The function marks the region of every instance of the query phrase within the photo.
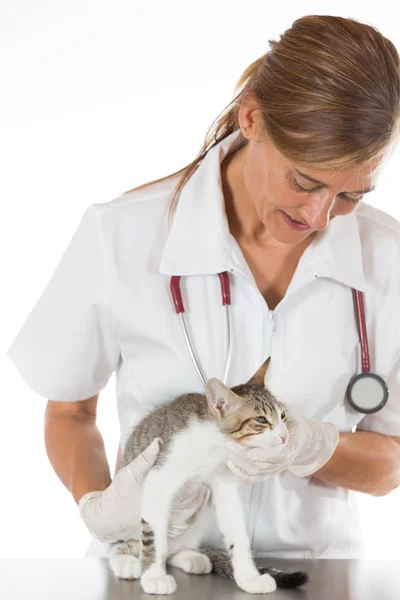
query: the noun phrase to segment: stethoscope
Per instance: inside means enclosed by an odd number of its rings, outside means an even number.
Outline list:
[[[375,413],[382,409],[388,400],[389,392],[388,386],[382,377],[370,371],[370,362],[364,310],[363,295],[361,291],[352,288],[354,306],[361,350],[361,362],[362,372],[353,376],[347,387],[346,394],[348,402],[356,411],[367,414]],[[180,276],[171,276],[170,286],[172,297],[176,311],[179,315],[189,352],[198,374],[204,386],[206,385],[206,378],[202,372],[194,353],[187,330],[183,314],[185,312],[180,289]],[[230,287],[228,274],[226,271],[218,274],[221,286],[222,304],[226,310],[227,348],[226,364],[223,381],[225,384],[231,358],[231,332],[229,307],[231,303],[230,294]]]

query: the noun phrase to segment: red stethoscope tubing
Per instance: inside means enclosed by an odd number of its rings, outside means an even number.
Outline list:
[[[388,391],[387,386],[383,379],[379,376],[370,372],[370,361],[364,309],[363,294],[361,291],[352,288],[357,327],[360,341],[361,355],[361,363],[362,373],[353,377],[350,382],[347,389],[348,400],[352,407],[360,412],[369,413],[376,412],[384,406],[388,397]],[[206,378],[202,372],[194,353],[183,315],[185,311],[180,288],[180,282],[181,276],[173,275],[170,280],[170,286],[172,297],[176,312],[180,316],[183,329],[188,348],[197,371],[204,386],[206,385]],[[358,383],[363,377],[370,377],[379,383],[381,387],[383,395],[377,393],[377,398],[376,403],[372,403],[372,407],[366,409],[357,403],[354,393],[352,394],[354,385]],[[221,291],[222,305],[226,307],[227,337],[228,337],[227,352],[227,358],[224,379],[225,384],[231,356],[231,339],[230,330],[229,307],[231,302],[229,276],[227,271],[218,273],[221,286]]]
[[[173,300],[175,308],[177,313],[181,313],[185,312],[181,293],[180,288],[180,282],[181,276],[171,276],[170,285]],[[222,305],[231,305],[230,290],[230,286],[228,273],[226,271],[218,274],[219,280],[220,278],[221,289]]]
[[[183,315],[185,311],[180,288],[180,280],[181,276],[171,276],[170,285],[171,292],[175,309],[181,320],[182,327],[190,355],[199,376],[204,386],[206,385],[206,378],[202,372],[194,353],[192,345],[187,330],[185,321]],[[227,348],[227,354],[225,370],[223,379],[223,383],[227,383],[226,382],[231,356],[231,333],[229,307],[231,303],[229,277],[226,271],[218,274],[220,280],[221,288],[222,305],[226,307]]]
[[[355,307],[355,311],[357,319],[357,324],[360,341],[361,351],[361,357],[362,373],[370,373],[370,361],[368,343],[365,319],[364,305],[363,300],[363,295],[361,291],[352,288],[353,296]]]

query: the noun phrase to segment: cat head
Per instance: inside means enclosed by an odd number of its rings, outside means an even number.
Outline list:
[[[217,422],[221,431],[235,441],[247,446],[277,446],[288,442],[289,433],[286,425],[288,408],[286,404],[277,400],[273,394],[269,391],[266,385],[267,371],[270,359],[269,358],[246,384],[236,386],[231,389],[226,386],[217,378],[213,378],[207,381],[205,393],[210,410]]]

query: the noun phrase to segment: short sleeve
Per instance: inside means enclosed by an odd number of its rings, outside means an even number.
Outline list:
[[[387,402],[380,411],[364,416],[357,426],[357,430],[371,431],[387,435],[400,436],[400,356],[399,358],[391,371],[387,381],[389,392],[389,396]]]
[[[7,354],[27,384],[38,394],[55,401],[75,401],[87,399],[103,389],[118,363],[119,349],[113,334],[108,307],[107,268],[107,258],[100,215],[95,205],[91,203],[85,211],[81,220],[59,263],[49,281],[8,350]]]

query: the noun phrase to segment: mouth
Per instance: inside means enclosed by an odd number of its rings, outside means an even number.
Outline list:
[[[297,220],[292,217],[283,211],[281,211],[282,214],[284,219],[288,225],[295,229],[300,230],[302,231],[311,229],[311,227],[307,224],[303,222]]]
[[[288,213],[284,213],[288,216],[295,222],[299,223],[303,225],[308,226],[308,224],[301,221],[297,219],[295,219],[290,215]]]

